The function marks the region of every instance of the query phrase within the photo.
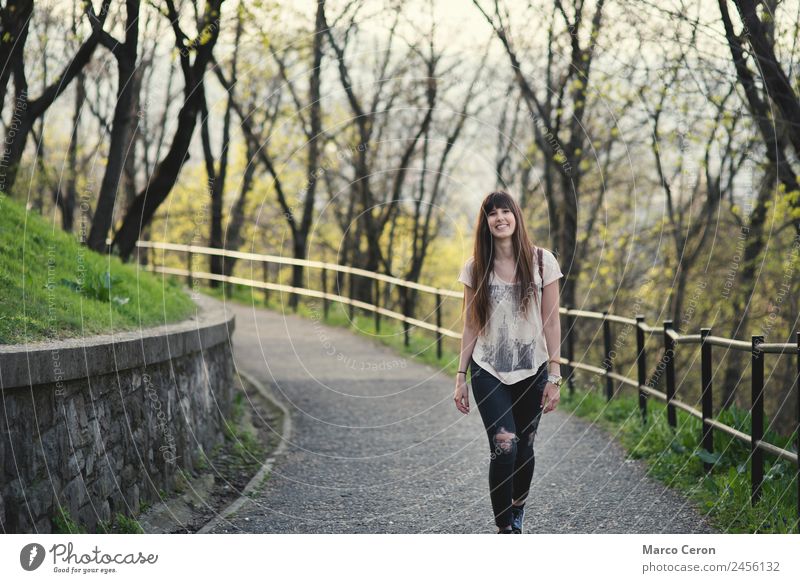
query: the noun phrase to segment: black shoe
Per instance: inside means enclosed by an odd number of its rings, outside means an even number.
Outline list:
[[[524,505],[520,506],[516,506],[512,505],[511,510],[512,519],[511,524],[512,528],[511,532],[515,534],[521,534],[522,532],[524,513]]]

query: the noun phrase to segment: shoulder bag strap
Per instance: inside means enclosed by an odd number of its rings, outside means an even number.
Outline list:
[[[540,277],[542,284],[542,290],[543,288],[543,252],[542,248],[537,248],[537,257],[538,269]]]
[[[542,254],[542,247],[536,247],[536,264],[539,269],[539,281],[542,282],[542,287],[539,288],[539,294],[534,293],[534,296],[538,297],[539,305],[539,309],[542,314],[542,322],[544,322],[544,307],[542,304],[542,293],[544,290],[544,262]]]
[[[544,321],[543,304],[542,300],[543,290],[543,280],[544,282],[543,273],[543,252],[541,247],[537,247],[537,262],[541,285],[540,289],[539,298],[540,308],[542,312],[542,321]]]

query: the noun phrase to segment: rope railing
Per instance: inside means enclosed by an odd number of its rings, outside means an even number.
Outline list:
[[[632,318],[600,312],[561,307],[559,311],[566,318],[568,325],[564,340],[567,356],[559,359],[566,369],[564,377],[568,379],[570,392],[574,391],[573,372],[578,369],[606,378],[606,398],[610,400],[615,393],[614,381],[637,389],[642,422],[647,424],[647,397],[654,397],[666,403],[668,425],[677,428],[677,409],[701,420],[700,442],[706,451],[714,454],[714,429],[747,444],[751,449],[751,504],[755,505],[760,498],[764,482],[764,453],[795,464],[798,496],[798,524],[800,528],[800,467],[797,454],[764,441],[764,354],[796,354],[797,370],[794,387],[800,394],[800,331],[796,335],[796,343],[764,343],[764,336],[755,336],[748,342],[711,335],[711,328],[702,328],[699,334],[680,334],[674,328],[671,320],[664,321],[662,327],[647,325],[641,315]],[[191,286],[193,279],[214,280],[256,288],[322,299],[327,319],[329,302],[337,302],[349,306],[351,318],[355,307],[375,314],[376,330],[379,330],[381,316],[404,322],[405,341],[408,346],[410,326],[432,331],[437,334],[437,355],[441,360],[443,337],[461,339],[461,333],[441,326],[443,298],[463,299],[463,292],[430,286],[339,264],[181,244],[139,241],[137,247],[185,253],[187,269],[150,265],[146,268],[157,273],[186,277]],[[713,419],[712,352],[713,346],[751,353],[751,435]],[[699,344],[701,349],[701,411],[676,398],[675,369],[676,348],[677,344]],[[435,324],[380,306],[380,282],[435,295]],[[602,321],[605,358],[601,367],[574,361],[574,318]],[[193,270],[192,259],[194,255],[213,255],[259,262],[264,265],[262,281]],[[630,378],[613,371],[611,323],[636,327],[636,346],[637,379]],[[268,282],[267,264],[298,266],[321,270],[322,291]],[[662,335],[665,354],[659,364],[664,366],[666,392],[656,390],[647,379],[645,334]],[[337,272],[349,275],[348,296],[327,292],[327,272]],[[374,281],[372,303],[354,298],[353,275]],[[796,448],[800,452],[800,395],[798,395],[796,417]],[[705,471],[710,472],[714,463],[703,461]]]

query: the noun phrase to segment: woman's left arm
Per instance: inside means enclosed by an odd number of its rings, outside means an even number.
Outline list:
[[[561,331],[559,309],[559,285],[557,279],[543,288],[542,301],[543,330],[549,355],[548,372],[560,376],[560,357]],[[542,405],[545,413],[555,409],[560,399],[559,388],[553,384],[548,382],[544,391]]]

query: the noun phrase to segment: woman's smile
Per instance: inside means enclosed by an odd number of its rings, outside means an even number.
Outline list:
[[[516,222],[514,214],[510,209],[502,208],[495,208],[490,211],[487,217],[489,226],[491,231],[494,236],[498,236],[507,237],[513,234]]]

